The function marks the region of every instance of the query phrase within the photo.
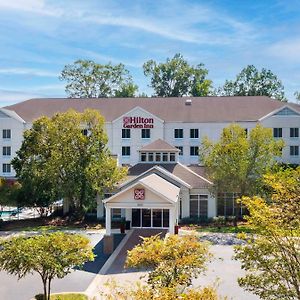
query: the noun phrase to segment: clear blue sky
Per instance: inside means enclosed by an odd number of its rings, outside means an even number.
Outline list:
[[[295,101],[293,92],[300,89],[300,0],[226,0],[222,1],[170,0],[68,0],[0,0],[0,107],[34,97],[65,97],[64,84],[58,77],[65,64],[71,63],[77,59],[91,59],[101,63],[124,63],[131,73],[141,92],[145,92],[151,95],[151,90],[148,86],[149,80],[143,76],[142,65],[148,59],[163,61],[179,52],[192,64],[203,63],[209,70],[209,78],[213,80],[215,88],[222,85],[226,79],[232,79],[246,65],[253,64],[259,68],[265,67],[272,70],[283,82],[287,96],[290,101]]]

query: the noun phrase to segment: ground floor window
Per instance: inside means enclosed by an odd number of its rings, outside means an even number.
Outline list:
[[[238,193],[219,193],[217,196],[217,215],[226,217],[229,216],[237,216],[240,218],[244,215],[246,214],[246,208],[236,201],[240,196]]]
[[[193,194],[195,195],[190,195],[190,217],[193,218],[207,218],[208,214],[208,195],[202,194]]]
[[[112,218],[121,218],[121,209],[119,208],[113,208],[112,211]]]

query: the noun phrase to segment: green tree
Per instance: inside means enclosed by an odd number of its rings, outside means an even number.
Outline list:
[[[270,70],[263,68],[260,72],[254,65],[248,65],[237,75],[235,80],[226,80],[224,86],[218,89],[218,94],[222,96],[268,96],[275,99],[282,101],[287,101],[284,94],[284,87],[282,83],[274,73]]]
[[[246,275],[238,280],[239,284],[245,289],[256,294],[262,299],[273,300],[277,299],[288,300],[293,300],[300,299],[300,242],[299,238],[300,234],[300,167],[294,170],[288,170],[265,176],[264,182],[273,190],[271,199],[266,200],[258,197],[242,199],[251,214],[247,217],[248,225],[257,232],[255,236],[241,236],[247,241],[246,245],[236,247],[235,251],[236,253],[235,258],[242,262],[242,268],[246,270]]]
[[[145,76],[150,77],[151,81],[150,85],[154,90],[155,96],[166,97],[195,96],[207,96],[209,93],[212,85],[212,81],[207,79],[208,70],[204,68],[204,64],[199,64],[191,67],[181,54],[176,54],[172,59],[168,58],[165,63],[158,63],[152,60],[147,61],[143,66]]]
[[[151,270],[148,279],[148,283],[153,290],[160,288],[185,287],[191,285],[192,279],[196,277],[205,270],[205,264],[211,255],[208,251],[208,247],[206,244],[199,242],[195,236],[186,236],[170,235],[164,239],[160,239],[159,235],[148,238],[144,238],[143,243],[137,246],[127,253],[126,267],[132,267],[137,268],[144,267]]]
[[[244,128],[237,124],[232,124],[223,129],[220,139],[214,143],[205,137],[200,148],[200,158],[207,169],[208,175],[213,183],[212,191],[215,195],[226,192],[240,194],[238,195],[249,196],[257,194],[262,189],[262,178],[272,167],[276,165],[276,156],[280,156],[283,145],[283,140],[276,141],[273,137],[271,129],[265,128],[258,124],[247,134]]]
[[[71,110],[67,112],[57,114],[50,118],[46,117],[42,117],[34,122],[31,129],[27,130],[24,134],[24,139],[20,149],[12,162],[14,168],[17,176],[22,186],[21,192],[27,194],[26,200],[30,197],[35,197],[34,201],[43,205],[62,198],[67,199],[72,203],[77,216],[82,216],[85,211],[93,205],[95,205],[95,199],[96,193],[102,194],[105,190],[113,187],[126,173],[125,168],[118,168],[116,161],[111,155],[107,147],[107,136],[105,132],[103,117],[95,110],[85,110],[82,114]]]
[[[123,64],[113,65],[111,63],[103,65],[90,60],[77,60],[72,64],[66,65],[62,71],[60,76],[60,80],[68,82],[67,83],[65,90],[69,97],[74,98],[78,97],[81,98],[90,98],[113,97],[133,97],[139,88],[134,84],[131,76]]]
[[[17,200],[16,195],[20,187],[20,185],[17,181],[13,181],[5,178],[1,178],[0,176],[0,206],[14,206],[17,204]]]
[[[51,283],[54,278],[62,278],[71,272],[71,268],[82,265],[87,261],[93,260],[94,256],[88,239],[79,235],[56,232],[57,233],[44,234],[31,237],[24,236],[14,237],[0,242],[1,249],[0,254],[0,269],[6,271],[10,274],[17,275],[19,279],[31,273],[36,272],[40,275],[43,283],[44,299],[50,300]]]

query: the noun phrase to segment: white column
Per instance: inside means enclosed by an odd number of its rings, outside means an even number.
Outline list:
[[[111,235],[111,208],[107,206],[107,203],[105,207],[106,209],[106,218],[105,223],[106,231],[106,235]]]
[[[169,209],[169,232],[170,234],[174,234],[175,232],[175,217],[176,219],[175,214],[175,208],[173,207]]]

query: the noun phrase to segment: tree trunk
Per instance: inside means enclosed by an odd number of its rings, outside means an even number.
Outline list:
[[[47,300],[47,280],[43,279],[43,281],[42,279],[43,283],[44,297],[43,295],[44,300]]]
[[[48,296],[47,300],[50,300],[50,296],[51,292],[49,291],[51,291],[50,287],[51,283],[51,279],[49,277],[48,282]]]

